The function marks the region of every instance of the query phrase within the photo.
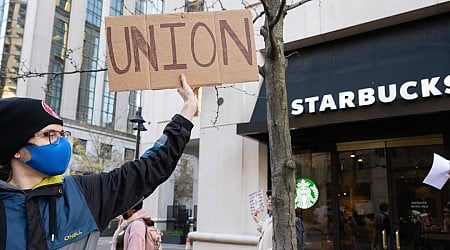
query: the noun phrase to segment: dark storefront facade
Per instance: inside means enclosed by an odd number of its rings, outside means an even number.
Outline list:
[[[432,164],[435,153],[450,160],[450,15],[447,13],[407,23],[289,52],[289,64],[286,75],[292,142],[295,160],[298,164],[297,178],[306,177],[315,181],[320,191],[319,200],[314,207],[302,211],[306,227],[306,249],[371,249],[374,232],[374,218],[381,202],[389,203],[389,220],[390,233],[385,235],[385,243],[389,249],[450,249],[450,188],[448,183],[440,190],[422,183]],[[250,123],[238,124],[238,133],[267,142],[266,111],[265,98],[259,98]],[[353,224],[351,230],[346,226],[350,216]],[[265,97],[263,84],[260,96]]]

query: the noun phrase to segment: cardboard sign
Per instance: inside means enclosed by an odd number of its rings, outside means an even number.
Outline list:
[[[108,66],[108,75],[110,83],[110,91],[123,91],[149,89],[163,89],[176,88],[180,86],[179,73],[184,73],[192,87],[199,86],[217,85],[227,83],[249,82],[258,80],[258,71],[252,19],[251,13],[247,10],[231,10],[225,11],[161,14],[157,15],[125,16],[105,17]]]

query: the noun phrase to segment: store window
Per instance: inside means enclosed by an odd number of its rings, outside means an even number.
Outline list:
[[[124,154],[124,160],[129,161],[134,160],[135,155],[135,151],[134,149],[126,148],[125,147]]]
[[[72,139],[73,145],[73,153],[76,155],[84,155],[86,152],[87,140],[82,139],[73,137]]]
[[[204,0],[186,0],[185,7],[185,11],[188,12],[200,12],[204,11]]]
[[[101,142],[100,147],[99,157],[104,159],[111,160],[112,154],[112,145],[103,143],[102,144]]]
[[[293,157],[297,165],[296,179],[307,178],[313,181],[316,185],[319,191],[318,201],[310,208],[301,210],[305,231],[305,249],[332,249],[332,229],[333,221],[331,205],[331,153],[327,152],[320,152],[316,153],[308,150],[293,150]]]
[[[340,243],[341,248],[371,249],[374,244],[382,245],[383,240],[389,249],[432,249],[446,249],[450,244],[450,233],[448,229],[450,204],[450,192],[447,184],[440,190],[423,183],[433,163],[433,154],[444,155],[444,143],[441,135],[411,137],[337,144],[339,161],[338,178],[338,199],[340,211],[339,231]],[[386,231],[384,235],[377,231],[377,217],[381,212],[383,203],[388,204]]]

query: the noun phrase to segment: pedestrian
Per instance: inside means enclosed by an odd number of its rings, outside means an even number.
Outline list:
[[[268,211],[264,221],[260,220],[258,217],[258,213],[255,213],[252,215],[254,220],[256,223],[256,228],[257,230],[260,234],[260,236],[258,244],[258,250],[265,250],[272,249],[273,224],[272,223],[272,201],[271,203],[272,194],[270,190],[266,192],[267,198],[267,211]]]
[[[345,209],[345,211],[342,211],[341,218],[341,239],[340,237],[341,243],[341,250],[356,250],[357,248],[357,224],[356,220],[353,216],[353,212],[349,209]]]
[[[145,209],[143,209],[143,203],[141,200],[138,204],[124,213],[113,236],[111,250],[125,250],[129,249],[134,250],[162,250],[161,240],[162,234],[155,226],[153,221],[147,213]]]
[[[301,208],[297,207],[296,209],[295,207],[295,222],[296,232],[297,246],[297,250],[303,250],[304,248],[305,230],[303,222],[301,215]]]
[[[446,208],[443,209],[443,212],[442,231],[446,233],[450,233],[450,209],[446,207]]]
[[[380,249],[384,249],[383,246],[383,237],[385,240],[385,244],[388,244],[389,232],[389,217],[388,213],[389,207],[387,203],[383,202],[379,204],[379,213],[376,214],[374,218],[374,232],[373,249],[380,250]]]
[[[193,126],[191,121],[197,109],[197,100],[194,92],[188,84],[185,76],[180,74],[181,87],[177,89],[184,102],[181,112],[175,115],[165,128],[163,134],[154,146],[146,151],[138,160],[128,162],[108,173],[95,174],[84,176],[62,176],[68,166],[71,156],[71,146],[67,138],[71,132],[63,130],[63,122],[47,104],[37,99],[14,97],[0,100],[0,160],[0,249],[96,249],[100,232],[106,228],[109,221],[123,213],[143,198],[147,197],[162,183],[169,178],[176,166],[190,137],[190,132]]]

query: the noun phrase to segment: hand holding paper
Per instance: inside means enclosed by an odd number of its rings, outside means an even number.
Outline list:
[[[250,211],[252,215],[257,214],[264,211],[265,206],[264,204],[264,200],[262,190],[260,190],[249,194],[250,210]]]
[[[431,168],[428,174],[423,181],[423,183],[427,184],[436,188],[440,190],[449,179],[450,175],[450,161],[435,153],[434,154],[433,163]]]

